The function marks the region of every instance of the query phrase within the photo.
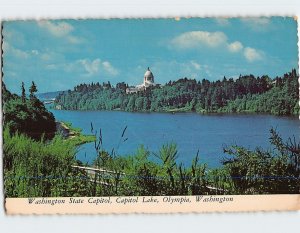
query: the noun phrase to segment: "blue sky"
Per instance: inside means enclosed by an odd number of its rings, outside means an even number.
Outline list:
[[[142,82],[144,73],[148,66],[153,71],[156,82],[161,84],[183,77],[214,80],[220,79],[224,76],[236,78],[241,74],[268,75],[272,77],[279,76],[289,71],[293,68],[298,68],[297,23],[293,18],[271,17],[273,18],[234,18],[230,19],[222,18],[141,19],[79,20],[19,21],[12,21],[4,22],[3,31],[4,40],[3,47],[3,61],[4,81],[8,89],[16,93],[20,93],[21,82],[24,81],[27,90],[32,80],[36,82],[39,92],[73,89],[78,83],[105,82],[109,81],[113,84],[123,81],[133,86]]]

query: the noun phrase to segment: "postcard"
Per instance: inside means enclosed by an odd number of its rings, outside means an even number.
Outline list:
[[[300,150],[298,38],[296,17],[209,18],[77,19],[19,20],[2,22],[2,55],[3,167],[5,206],[6,214],[98,214],[121,213],[196,213],[204,212],[300,210]]]

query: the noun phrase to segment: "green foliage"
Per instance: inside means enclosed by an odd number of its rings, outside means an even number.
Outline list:
[[[36,197],[41,196],[45,197],[50,196],[81,196],[86,194],[91,186],[87,180],[81,178],[83,174],[77,171],[72,169],[71,164],[75,163],[74,157],[76,149],[74,143],[59,136],[54,137],[51,141],[47,142],[40,141],[36,141],[23,134],[17,134],[11,135],[7,127],[5,129],[3,135],[4,144],[3,149],[4,158],[3,159],[5,196],[10,197]]]
[[[208,182],[205,177],[206,169],[206,165],[198,165],[196,161],[191,168],[185,169],[182,164],[177,165],[176,160],[177,149],[175,144],[170,144],[162,146],[162,147],[155,157],[160,159],[159,161],[155,161],[150,152],[142,146],[139,147],[134,155],[130,155],[125,157],[119,156],[113,156],[103,150],[99,151],[98,157],[95,162],[95,166],[110,171],[110,174],[102,175],[97,176],[93,195],[105,196],[108,195],[116,195],[135,196],[140,195],[147,196],[172,195],[207,194],[211,192],[206,186]]]
[[[35,98],[35,94],[37,91],[37,87],[33,81],[32,80],[32,84],[29,90],[30,94],[30,99],[31,99]]]
[[[75,145],[77,146],[83,144],[91,142],[94,142],[95,141],[95,137],[92,135],[84,135],[81,134],[77,135],[75,137],[71,137],[71,138],[67,140],[69,140]]]
[[[163,145],[159,151],[152,156],[151,152],[142,146],[138,148],[135,154],[124,157],[118,155],[118,146],[127,140],[125,135],[127,127],[123,129],[117,149],[109,152],[103,148],[101,130],[97,133],[91,123],[91,131],[93,135],[82,135],[80,130],[67,123],[61,123],[73,134],[66,139],[58,135],[53,138],[56,127],[54,117],[34,95],[37,89],[34,82],[30,89],[30,100],[26,99],[23,83],[21,97],[11,93],[3,86],[4,118],[3,147],[3,159],[5,196],[10,197],[53,196],[65,196],[160,195],[235,194],[255,194],[300,193],[300,143],[294,138],[284,142],[276,130],[271,129],[270,143],[274,147],[269,150],[256,149],[252,151],[239,146],[232,146],[224,150],[230,158],[223,159],[223,167],[216,169],[208,169],[205,164],[199,164],[199,151],[196,155],[189,168],[177,163],[178,150],[175,143]],[[201,113],[214,111],[237,112],[266,112],[274,114],[289,115],[298,112],[298,88],[296,70],[272,81],[268,77],[254,78],[253,76],[241,77],[235,81],[225,78],[221,81],[211,82],[203,79],[201,83],[194,80],[182,79],[175,82],[170,82],[161,88],[155,87],[135,94],[125,95],[127,85],[123,83],[118,84],[115,89],[110,83],[105,84],[79,85],[72,91],[59,95],[56,102],[66,109],[105,109],[109,110],[118,109],[129,111],[196,111]],[[83,143],[94,141],[95,149],[97,156],[93,165],[99,171],[89,172],[74,168],[71,165],[84,165],[75,160],[76,146]]]
[[[218,110],[221,112],[251,112],[268,113],[276,115],[295,115],[299,114],[299,88],[298,77],[294,69],[291,73],[285,74],[283,78],[276,78],[272,83],[273,87],[269,90],[263,94],[247,95],[237,99],[229,101],[228,105]]]
[[[82,129],[74,127],[73,127],[71,123],[67,122],[58,122],[57,125],[57,134],[59,134],[61,135],[65,138],[70,141],[75,145],[77,146],[83,144],[91,142],[94,142],[96,139],[95,135],[86,135],[82,134]]]
[[[76,146],[83,143],[94,141],[95,137],[92,135],[82,135],[81,130],[74,128],[69,125],[74,135],[66,140],[58,134],[54,137],[56,130],[56,124],[53,114],[46,110],[45,106],[36,98],[34,94],[37,90],[36,86],[33,82],[30,91],[30,100],[26,99],[24,84],[23,82],[21,87],[22,97],[10,93],[3,83],[4,120],[3,145],[4,177],[5,195],[9,197],[25,197],[48,196],[82,196],[88,192],[92,186],[88,180],[82,178],[84,174],[82,172],[72,169],[71,165],[75,163]]]
[[[24,82],[22,82],[21,89],[22,94],[21,95],[22,102],[25,103],[26,101],[26,94],[24,84]]]
[[[189,190],[189,194],[193,195],[209,193],[211,191],[207,188],[209,184],[209,181],[207,177],[207,169],[206,164],[199,165],[199,152],[198,150],[196,157],[193,159],[191,167],[189,170],[191,181]]]
[[[101,183],[95,184],[95,194],[100,195],[167,195],[241,194],[265,194],[288,193],[300,193],[299,181],[300,177],[300,143],[297,143],[295,139],[290,139],[285,144],[277,132],[272,128],[269,133],[271,133],[270,142],[273,146],[271,150],[266,151],[258,148],[252,151],[238,146],[232,146],[224,150],[232,158],[226,158],[223,162],[224,166],[216,169],[208,169],[205,164],[199,164],[199,151],[193,160],[191,166],[186,168],[181,164],[177,164],[177,146],[173,143],[162,146],[158,153],[154,153],[152,157],[150,152],[142,146],[138,148],[136,154],[124,157],[118,156],[109,153],[103,149],[99,149],[97,159],[95,162],[96,167],[101,167],[113,172],[104,178],[99,175],[98,180],[107,183],[105,188]]]
[[[253,151],[248,150],[242,147],[236,146],[232,146],[225,149],[225,152],[234,157],[225,159],[223,163],[225,166],[224,170],[228,171],[231,177],[234,186],[232,187],[234,192],[238,194],[267,193],[300,193],[300,187],[299,181],[300,177],[300,143],[295,140],[290,138],[288,142],[284,143],[278,133],[274,129],[270,129],[271,134],[270,141],[274,149],[266,151],[259,148]]]
[[[4,121],[4,125],[8,127],[11,133],[15,133],[17,132],[26,134],[31,137],[37,139],[41,138],[44,134],[46,138],[50,138],[54,136],[56,130],[56,126],[55,119],[52,113],[47,110],[42,102],[37,99],[34,95],[31,95],[30,100],[26,99],[24,89],[23,91],[24,85],[22,85],[22,96],[20,97],[14,94],[12,94],[6,89],[3,83],[3,101]],[[36,90],[36,86],[30,88],[32,93]]]
[[[257,77],[256,79],[253,75],[241,76],[235,80],[225,78],[214,82],[204,79],[200,82],[195,80],[184,78],[175,81],[171,81],[163,86],[150,87],[143,91],[136,93],[126,94],[126,87],[129,87],[124,83],[118,83],[115,88],[109,83],[97,84],[81,84],[75,87],[73,91],[70,90],[59,95],[55,101],[55,105],[67,110],[118,110],[134,112],[134,111],[143,112],[147,111],[162,112],[185,112],[192,111],[200,113],[223,112],[253,112],[266,113],[278,115],[290,115],[299,113],[299,91],[298,76],[295,69],[291,72],[286,74],[282,77],[277,77],[273,80],[267,76]]]
[[[199,164],[199,151],[193,160],[191,166],[185,167],[181,164],[177,164],[177,147],[173,143],[162,146],[158,152],[153,154],[141,145],[134,155],[118,156],[113,151],[109,153],[102,148],[101,136],[95,143],[98,155],[93,166],[102,171],[96,172],[88,172],[71,167],[76,163],[75,158],[76,146],[73,140],[66,140],[59,136],[54,137],[50,142],[36,141],[23,134],[10,134],[8,128],[4,129],[4,175],[5,195],[9,197],[50,196],[113,196],[120,195],[131,196],[144,195],[148,196],[161,195],[201,195],[224,194],[265,194],[288,193],[300,193],[299,183],[300,175],[300,144],[293,138],[284,143],[279,134],[272,128],[270,141],[274,148],[266,151],[259,148],[253,151],[237,146],[226,147],[226,152],[230,157],[223,160],[224,166],[216,169],[208,169],[205,164]],[[83,166],[80,162],[76,164]]]

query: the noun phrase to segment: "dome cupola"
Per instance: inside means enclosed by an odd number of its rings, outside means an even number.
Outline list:
[[[154,78],[153,73],[150,71],[149,66],[148,68],[144,75],[144,82],[146,83],[150,83],[148,84],[153,83],[154,83]]]

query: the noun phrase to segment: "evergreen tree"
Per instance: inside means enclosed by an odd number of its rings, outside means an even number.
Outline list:
[[[30,94],[30,98],[31,100],[35,98],[35,93],[37,92],[37,88],[34,82],[32,80],[32,84],[29,90]]]
[[[30,89],[30,101],[26,102],[26,98],[23,99],[23,96],[19,96],[11,93],[3,86],[3,107],[5,116],[4,119],[4,126],[8,128],[11,134],[13,134],[17,132],[26,134],[31,137],[35,139],[40,139],[41,135],[45,134],[45,138],[49,138],[53,137],[56,130],[56,126],[55,119],[52,113],[47,110],[42,102],[37,99],[34,94],[37,90],[37,89],[34,83]]]
[[[21,98],[23,103],[27,102],[26,101],[26,95],[25,91],[24,82],[22,82],[21,91],[22,91]]]

